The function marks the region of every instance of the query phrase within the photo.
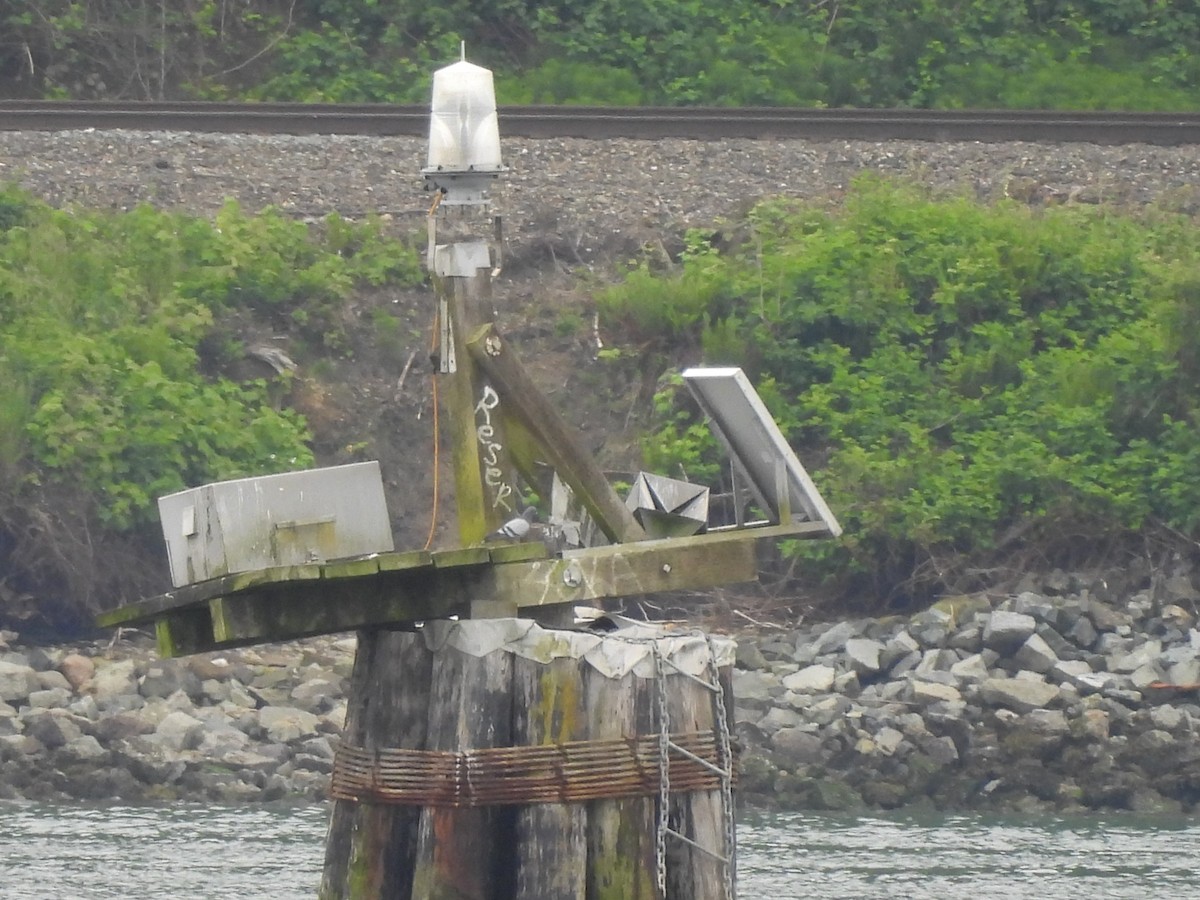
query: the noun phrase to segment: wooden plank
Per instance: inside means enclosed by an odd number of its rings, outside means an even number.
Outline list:
[[[517,562],[547,558],[551,555],[545,544],[536,541],[532,542],[502,545],[489,548],[490,562],[497,563]]]
[[[594,801],[588,804],[586,896],[589,900],[662,900],[657,889],[655,848],[655,799],[647,797]],[[652,733],[650,682],[631,673],[619,679],[609,678],[590,666],[584,673],[588,739],[604,739]]]
[[[538,803],[518,808],[515,827],[516,885],[515,897],[519,900],[577,900],[586,896],[587,848],[586,806],[579,803]],[[513,663],[514,716],[513,741],[515,746],[553,745],[586,738],[588,712],[584,704],[583,668],[588,664],[582,659],[560,658],[544,663],[517,656]]]
[[[511,834],[514,812],[510,807],[423,808],[411,891],[414,897],[435,900],[486,900],[513,896]],[[434,653],[429,709],[427,749],[448,751],[511,745],[512,690],[512,654],[499,650],[475,657],[446,644]]]
[[[429,696],[432,674],[432,657],[421,634],[372,630],[359,632],[343,739],[352,744],[369,749],[395,748],[424,749],[427,731]],[[412,900],[411,878],[415,860],[421,811],[419,807],[335,801],[327,837],[324,869],[319,894],[320,900],[352,900],[356,898],[386,898]]]
[[[432,561],[434,566],[442,569],[480,565],[490,562],[491,558],[489,548],[480,546],[474,547],[463,547],[432,552]]]
[[[302,580],[212,599],[202,606],[208,631],[196,631],[196,621],[180,615],[184,610],[157,616],[171,621],[167,627],[186,631],[173,655],[371,627],[409,623],[457,614],[478,617],[515,614],[517,610],[668,591],[695,590],[757,579],[756,536],[795,532],[794,528],[762,528],[575,551],[563,559],[539,559],[481,565],[490,558],[489,548],[468,548],[432,555],[435,566],[335,580]]]
[[[516,473],[507,447],[500,397],[465,349],[464,338],[493,316],[490,300],[491,280],[489,270],[481,270],[473,276],[451,276],[434,280],[439,296],[446,298],[451,321],[457,371],[447,376],[447,407],[455,481],[455,496],[460,541],[464,545],[474,545],[522,509],[517,490]]]
[[[136,624],[152,620],[162,613],[175,609],[202,604],[215,597],[255,588],[264,585],[317,580],[322,576],[319,564],[298,566],[281,566],[227,575],[179,588],[161,595],[141,600],[98,614],[95,620],[100,627],[111,627]]]
[[[380,570],[380,565],[377,556],[357,559],[335,561],[320,565],[321,578],[326,579],[336,579],[367,576],[377,574]]]
[[[215,641],[277,641],[312,635],[415,622],[454,614],[466,605],[463,580],[457,572],[439,573],[431,569],[408,573],[411,577],[385,581],[381,578],[326,582],[302,589],[294,588],[216,598],[209,603]]]
[[[208,646],[212,641],[212,621],[207,608],[201,606],[184,609],[156,621],[156,630],[157,648],[160,658],[171,658],[200,652],[199,648]]]
[[[608,537],[614,542],[632,542],[645,538],[643,530],[615,492],[589,454],[537,387],[517,358],[510,345],[492,323],[473,332],[465,344],[471,356],[495,386],[507,410],[519,420],[536,440],[547,460],[563,480],[568,483]]]
[[[753,581],[759,576],[755,542],[751,539],[692,543],[690,538],[647,542],[616,547],[593,548],[556,559],[493,566],[479,591],[496,597],[511,596],[523,608],[677,590],[700,589],[721,585]]]
[[[667,857],[667,900],[725,900],[725,870],[719,861],[683,841],[668,835],[666,843]],[[726,842],[721,791],[713,790],[673,794],[669,806],[668,824],[671,828],[712,853],[727,856],[731,851]],[[665,684],[670,732],[712,732],[716,723],[714,693],[687,676],[674,672],[668,664]],[[713,676],[705,674],[705,681]]]
[[[380,554],[378,561],[380,572],[389,572],[402,571],[432,565],[432,556],[430,552],[425,550],[410,551]]]

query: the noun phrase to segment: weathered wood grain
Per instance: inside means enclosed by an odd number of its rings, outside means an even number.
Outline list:
[[[587,848],[586,807],[580,803],[542,803],[523,806],[517,811],[515,828],[516,898],[520,900],[580,900],[586,893]],[[513,684],[514,700],[513,742],[515,746],[549,745],[584,739],[587,733],[587,709],[584,702],[584,660],[562,657],[545,664],[519,657],[514,660]]]
[[[359,632],[343,740],[370,749],[397,747],[418,749],[425,746],[433,659],[420,634],[377,630]],[[420,814],[418,807],[335,801],[326,843],[325,865],[319,896],[324,900],[410,900]]]
[[[428,900],[491,900],[511,896],[513,871],[511,848],[512,808],[494,807],[469,809],[423,808],[421,815],[412,891],[413,897]],[[507,746],[511,739],[512,699],[512,655],[498,650],[475,658],[450,646],[435,650],[429,702],[427,749],[436,750]]]
[[[588,804],[586,900],[662,900],[657,888],[655,854],[655,802],[651,797],[594,801]],[[652,725],[650,682],[631,673],[622,678],[608,678],[593,668],[585,671],[585,691],[588,714],[587,733],[590,738],[629,737],[650,732]]]

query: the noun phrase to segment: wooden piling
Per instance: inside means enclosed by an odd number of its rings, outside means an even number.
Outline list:
[[[655,800],[653,796],[596,800],[589,804],[587,830],[587,900],[660,900],[656,875]],[[594,668],[586,672],[589,738],[600,739],[653,733],[652,698],[648,681],[631,672],[615,680]]]
[[[669,836],[666,843],[667,859],[667,900],[723,900],[727,897],[725,865],[732,865],[732,842],[726,832],[725,804],[720,789],[674,794],[669,804],[668,821],[670,827],[693,843]],[[665,695],[671,730],[688,732],[712,732],[717,727],[716,704],[724,700],[696,680],[679,673],[666,675]],[[730,861],[723,865],[716,857],[724,857]],[[704,678],[712,684],[713,674]]]
[[[425,900],[488,900],[511,895],[511,848],[501,844],[501,826],[511,827],[511,811],[497,807],[465,808],[426,807],[422,812],[413,880],[413,896]],[[446,751],[510,745],[512,706],[512,655],[495,651],[476,656],[442,642],[450,622],[429,623],[426,632],[436,642],[429,704],[428,749]]]
[[[335,764],[332,792],[335,798],[321,897],[420,900],[713,900],[726,897],[724,869],[660,831],[659,803],[665,774],[670,788],[669,825],[714,853],[727,852],[724,807],[729,792],[710,767],[721,761],[711,692],[686,675],[658,676],[657,660],[678,654],[691,675],[712,680],[707,666],[711,647],[701,635],[668,635],[644,624],[612,634],[544,628],[524,618],[430,622],[414,634],[363,633],[354,673],[346,733]],[[683,753],[660,754],[663,701],[672,738],[711,764],[705,767]],[[723,640],[723,666],[731,666],[733,643]]]
[[[515,834],[516,880],[515,896],[524,900],[576,900],[585,896],[587,864],[586,809],[581,803],[539,803],[522,806],[517,813]],[[577,660],[565,657],[544,664],[519,656],[514,663],[514,718],[513,741],[515,746],[545,746],[580,740],[587,736],[587,712],[584,701],[583,674]]]
[[[372,750],[387,747],[423,748],[426,740],[433,657],[420,633],[375,630],[360,631],[342,740]],[[327,837],[325,865],[319,896],[322,900],[346,900],[372,897],[405,900],[412,898],[411,875],[416,856],[420,807],[361,803],[335,802]]]

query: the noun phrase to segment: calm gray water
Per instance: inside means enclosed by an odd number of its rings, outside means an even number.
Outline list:
[[[970,816],[881,816],[835,817],[810,814],[748,815],[739,824],[739,896],[756,900],[894,898],[1034,898],[1038,900],[1124,898],[1147,900],[1200,897],[1200,822],[1192,820],[1013,818]],[[294,808],[169,806],[151,807],[56,805],[0,803],[0,896],[6,900],[67,900],[167,898],[174,900],[297,900],[314,896],[322,864],[326,811],[323,807]]]

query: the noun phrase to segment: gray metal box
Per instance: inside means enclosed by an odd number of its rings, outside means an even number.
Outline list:
[[[394,550],[378,461],[212,483],[162,497],[158,502],[173,584],[177,587],[224,575],[282,565],[297,565]]]

